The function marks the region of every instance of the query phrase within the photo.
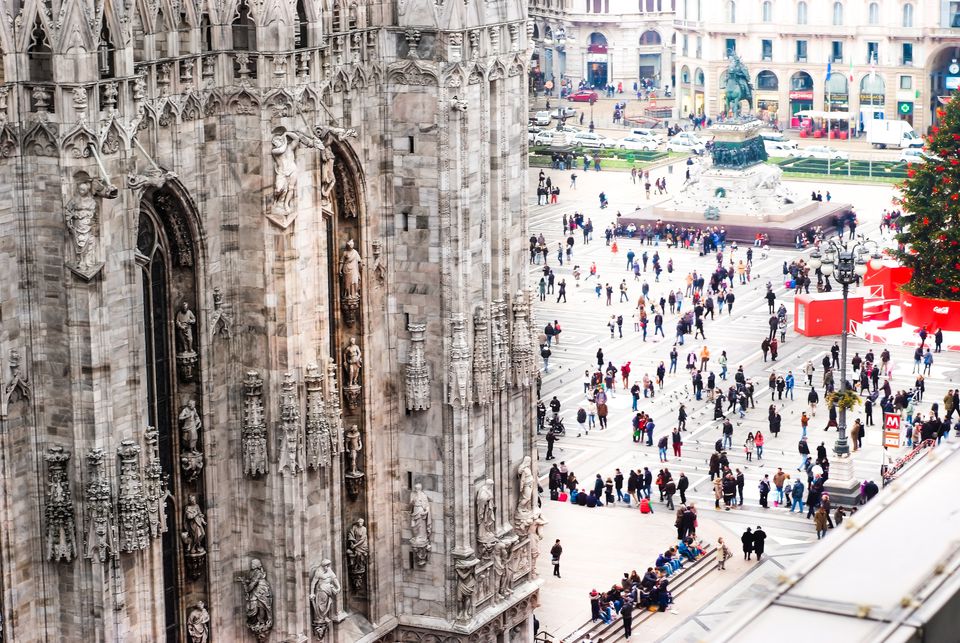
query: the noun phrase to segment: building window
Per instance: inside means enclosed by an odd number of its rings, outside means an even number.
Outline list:
[[[902,65],[907,66],[913,66],[913,43],[902,43],[902,50],[901,61]]]
[[[902,90],[912,90],[912,76],[899,76],[899,88]]]
[[[843,41],[831,41],[831,51],[830,62],[843,62]]]
[[[736,23],[736,2],[730,0],[727,5],[727,21],[732,24],[732,23]]]
[[[762,20],[764,23],[768,23],[772,21],[772,2],[769,0],[763,1],[762,10]]]
[[[833,25],[840,26],[838,25],[843,25],[843,4],[840,2],[835,2],[833,6]]]
[[[682,39],[682,53],[683,57],[688,55],[688,36],[687,34],[683,34]]]
[[[960,2],[956,1],[950,1],[950,26],[954,28],[960,27]]]
[[[653,0],[646,0],[646,11],[649,12],[654,12],[654,4]]]
[[[702,46],[703,42],[701,36],[698,35],[696,43],[696,58],[702,58]]]
[[[875,25],[879,23],[879,6],[876,2],[872,2],[869,6],[868,11],[868,23],[871,25]]]
[[[878,62],[879,42],[867,42],[867,56],[866,63],[869,64]]]
[[[807,62],[807,40],[796,40],[796,62]]]
[[[904,27],[913,27],[913,16],[914,8],[912,4],[908,3],[903,6],[902,25]]]
[[[736,39],[729,38],[725,40],[725,50],[724,57],[729,58],[731,54],[736,53]]]
[[[757,87],[759,90],[774,91],[778,89],[778,79],[775,73],[768,70],[760,72],[757,77]]]
[[[802,1],[797,4],[797,22],[799,25],[803,25],[807,24],[807,2]]]
[[[761,56],[762,60],[767,61],[772,60],[772,40],[764,39],[762,42],[762,49]]]

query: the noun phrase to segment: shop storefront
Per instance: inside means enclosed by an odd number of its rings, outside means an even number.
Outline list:
[[[790,91],[788,95],[790,108],[790,128],[796,129],[800,127],[800,121],[795,115],[798,111],[813,110],[813,105],[814,93],[812,89],[807,90],[798,90]]]
[[[602,34],[594,32],[590,36],[589,43],[587,49],[585,76],[588,86],[598,89],[606,87],[610,76],[609,63],[609,58],[606,38]]]
[[[860,106],[858,128],[860,132],[866,131],[873,120],[882,120],[885,116],[885,84],[880,74],[872,73],[863,77],[860,84],[859,102]]]
[[[756,108],[758,117],[765,122],[774,122],[779,118],[778,114],[779,110],[779,102],[775,94],[765,95],[759,92],[756,98]]]

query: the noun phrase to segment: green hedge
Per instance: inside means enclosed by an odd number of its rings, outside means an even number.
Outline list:
[[[584,154],[588,154],[592,157],[598,156],[602,159],[620,159],[632,162],[653,162],[667,157],[668,153],[664,151],[636,151],[606,148],[602,150],[593,148],[574,147],[573,151],[574,155],[581,159]],[[536,146],[530,145],[530,151],[532,155],[541,155],[549,157],[553,155],[548,146]]]
[[[892,179],[901,179],[906,178],[906,164],[901,162],[850,160],[834,160],[803,158],[788,158],[777,163],[785,173],[822,174],[827,174],[829,164],[829,171],[831,175],[845,175],[861,177],[880,177]]]

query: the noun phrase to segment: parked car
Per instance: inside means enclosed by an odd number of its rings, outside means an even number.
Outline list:
[[[600,135],[594,132],[579,132],[574,135],[572,140],[573,144],[585,147],[603,149],[616,147],[618,143],[616,140]]]
[[[528,142],[534,143],[536,135],[543,130],[539,127],[530,126],[532,127],[528,127]]]
[[[706,145],[694,137],[684,136],[684,132],[671,138],[667,143],[666,150],[670,152],[688,153],[692,154],[701,155],[705,153],[706,149]]]
[[[791,157],[797,155],[799,149],[796,142],[787,140],[774,140],[764,137],[764,145],[767,155],[773,157]]]
[[[559,107],[552,111],[552,117],[556,119],[575,117],[577,113],[577,109],[572,107]]]
[[[631,135],[620,139],[616,144],[620,149],[646,151],[656,151],[660,145],[660,141],[654,138]]]
[[[569,132],[555,128],[550,128],[540,131],[534,138],[534,145],[570,145],[573,138],[573,134]]]
[[[702,138],[693,132],[681,131],[675,135],[670,139],[671,141],[682,142],[686,144],[695,146],[698,145],[706,146],[707,139]]]
[[[595,101],[599,98],[599,94],[597,92],[589,90],[581,90],[568,96],[568,100],[574,102],[591,102]]]
[[[849,160],[849,153],[827,146],[810,146],[801,149],[800,151],[803,158],[835,160]]]
[[[898,160],[905,163],[924,163],[932,159],[932,155],[927,154],[923,150],[915,148],[909,148],[901,150]]]
[[[630,135],[641,138],[655,139],[662,142],[665,137],[665,133],[664,130],[657,130],[650,128],[639,127],[630,129]]]
[[[534,124],[541,126],[549,126],[551,122],[551,113],[548,111],[537,111],[534,116]]]

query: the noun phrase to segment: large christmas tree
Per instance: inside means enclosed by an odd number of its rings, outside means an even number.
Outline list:
[[[897,238],[901,245],[896,255],[902,264],[913,269],[912,279],[903,287],[906,291],[918,296],[960,301],[960,97],[960,93],[955,93],[952,99],[937,111],[939,125],[932,128],[925,147],[926,162],[909,164],[908,177],[901,186],[902,194],[900,200],[904,215],[900,220],[902,229]]]

